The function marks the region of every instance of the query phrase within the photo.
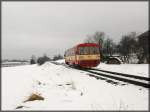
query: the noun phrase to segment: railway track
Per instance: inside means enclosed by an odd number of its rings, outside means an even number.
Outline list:
[[[80,70],[90,73],[89,75],[93,77],[106,80],[115,84],[117,84],[116,80],[119,81],[128,83],[133,84],[139,86],[145,87],[146,88],[150,88],[150,78],[139,76],[128,74],[115,72],[103,70],[93,68],[89,69],[84,69],[77,67],[71,66],[64,64],[64,66],[68,67],[66,68],[71,68]],[[56,64],[55,62],[54,64]]]
[[[129,77],[142,80],[149,81],[150,81],[150,78],[139,76],[128,74],[115,72],[103,70],[97,69],[92,68],[91,70],[99,71],[109,73],[116,75],[120,75],[125,77]]]
[[[97,78],[98,76],[108,78],[110,79],[113,79],[124,82],[132,84],[139,86],[145,87],[146,88],[150,88],[150,84],[149,81],[150,83],[150,78],[149,78],[138,76],[127,74],[120,73],[103,70],[95,69],[83,69],[79,68],[79,69],[93,74],[94,76],[95,74]]]

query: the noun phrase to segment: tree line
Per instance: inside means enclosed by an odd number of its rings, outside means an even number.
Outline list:
[[[148,31],[139,36],[138,36],[136,32],[131,32],[125,35],[122,35],[122,36],[118,43],[115,43],[113,39],[108,36],[107,36],[105,32],[98,31],[93,34],[87,35],[87,36],[84,41],[84,43],[96,43],[101,46],[100,47],[99,49],[101,56],[101,60],[102,62],[106,61],[111,57],[117,56],[118,57],[125,63],[149,63],[149,42],[149,33]],[[60,54],[53,56],[52,60],[51,58],[49,58],[45,53],[42,57],[38,57],[36,60],[36,58],[33,54],[30,61],[31,65],[32,64],[38,63],[40,65],[46,62],[47,61],[54,61],[59,59],[63,59],[63,55],[62,57]],[[137,60],[132,62],[131,60]]]
[[[54,55],[52,59],[50,58],[45,54],[43,56],[39,57],[36,59],[36,58],[33,54],[31,57],[30,64],[36,64],[37,62],[38,65],[42,65],[43,64],[47,61],[55,61],[59,59],[63,59],[63,56],[59,54],[58,55]]]
[[[95,32],[95,33],[91,35],[87,35],[86,39],[83,41],[86,43],[96,43],[100,45],[101,46],[99,50],[101,54],[101,61],[106,61],[110,57],[115,55],[119,57],[125,63],[133,63],[129,61],[132,57],[134,60],[137,59],[137,62],[135,63],[149,63],[149,51],[148,53],[149,47],[149,38],[148,33],[150,32],[146,32],[145,35],[138,36],[136,32],[131,32],[125,35],[123,35],[118,43],[115,43],[113,39],[109,38],[105,33],[106,32]]]

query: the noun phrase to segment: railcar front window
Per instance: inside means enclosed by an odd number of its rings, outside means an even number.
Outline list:
[[[82,55],[84,54],[84,48],[83,47],[79,47],[79,54]]]
[[[94,54],[99,54],[99,50],[98,47],[80,47],[79,50],[79,54],[81,55]]]

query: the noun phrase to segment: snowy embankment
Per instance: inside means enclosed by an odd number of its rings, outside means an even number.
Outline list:
[[[116,72],[129,74],[134,75],[146,77],[149,77],[149,65],[147,64],[119,64],[121,65],[110,64],[100,63],[98,67],[95,67],[103,70],[104,70]]]
[[[96,79],[87,75],[88,73],[86,72],[66,67],[62,65],[58,65],[48,62],[41,66],[35,65],[29,65],[13,67],[7,67],[2,68],[2,110],[148,110],[148,89],[130,84],[124,85],[113,85],[109,83],[104,80]],[[45,99],[43,100],[38,100],[25,102],[32,93],[39,94]],[[57,63],[65,63],[62,59],[61,61],[57,61]],[[20,106],[21,108],[17,109],[15,108]],[[146,66],[140,66],[144,68]],[[145,71],[140,71],[143,72]]]

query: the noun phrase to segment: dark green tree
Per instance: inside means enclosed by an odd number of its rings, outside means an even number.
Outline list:
[[[47,61],[50,61],[50,58],[46,56],[48,55],[44,54],[43,57],[39,57],[37,60],[38,65],[42,65],[43,64]]]
[[[128,63],[129,63],[130,54],[136,53],[137,49],[137,45],[136,36],[135,34],[137,33],[131,32],[130,34],[122,36],[121,40],[120,41],[118,47],[119,45],[119,53],[124,57],[124,61]]]
[[[35,64],[36,62],[36,57],[33,55],[32,55],[30,60],[30,64]]]

